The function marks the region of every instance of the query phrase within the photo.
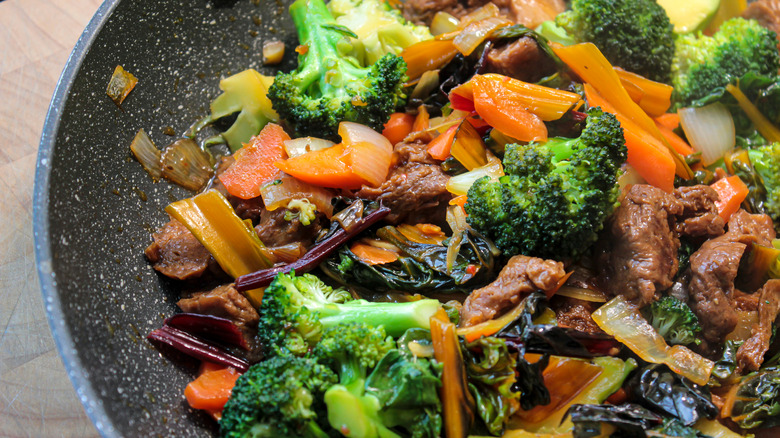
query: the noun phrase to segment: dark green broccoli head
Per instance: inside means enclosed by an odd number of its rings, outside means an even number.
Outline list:
[[[671,296],[667,296],[645,308],[643,313],[648,321],[668,343],[676,345],[678,344],[683,345],[701,342],[696,338],[701,329],[698,319],[687,304]]]
[[[575,139],[553,138],[542,144],[508,145],[504,161],[506,175],[493,183],[487,177],[476,181],[469,191],[466,209],[469,224],[493,240],[507,256],[521,254],[562,259],[578,256],[594,242],[607,217],[612,213],[617,203],[618,192],[617,177],[626,158],[626,151],[622,128],[614,116],[597,108],[589,110],[586,126],[580,137]]]
[[[556,24],[562,27],[579,42],[593,42],[611,63],[654,80],[664,82],[668,81],[674,50],[674,36],[673,27],[664,9],[653,0],[572,0],[571,10],[560,14],[556,19]]]
[[[306,47],[306,52],[300,55],[298,69],[290,73],[279,73],[268,91],[268,96],[279,115],[301,136],[314,136],[338,139],[337,132],[338,124],[342,121],[351,121],[363,124],[380,131],[399,102],[404,99],[403,84],[406,79],[406,64],[402,58],[393,54],[387,54],[370,66],[362,67],[355,58],[348,56],[351,45],[344,37],[352,34],[348,29],[338,26],[322,0],[296,0],[290,7],[290,12],[297,29],[301,46]]]
[[[343,303],[353,298],[343,289],[332,289],[315,276],[307,273],[297,277],[293,271],[289,274],[279,274],[265,290],[260,310],[261,316],[258,326],[258,336],[267,356],[287,352],[300,356],[305,355],[319,340],[322,330],[319,314],[320,309],[327,304]]]
[[[220,423],[220,434],[226,438],[328,437],[321,425],[327,430],[325,406],[322,400],[324,392],[336,382],[336,375],[328,368],[309,358],[301,358],[287,355],[278,356],[254,365],[238,379],[230,397],[223,411]]]
[[[776,75],[780,65],[775,32],[763,27],[753,20],[734,18],[723,23],[718,31],[712,37],[701,35],[684,35],[677,38],[674,60],[672,67],[672,82],[675,87],[673,97],[678,106],[688,106],[750,72],[760,75]]]

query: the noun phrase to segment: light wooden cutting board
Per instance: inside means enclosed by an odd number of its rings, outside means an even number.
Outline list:
[[[34,263],[32,225],[32,195],[37,148],[46,112],[58,78],[77,39],[100,4],[100,0],[0,0],[0,437],[97,437],[97,431],[86,416],[61,362],[47,324]]]

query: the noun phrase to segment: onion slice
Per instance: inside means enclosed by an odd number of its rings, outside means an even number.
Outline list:
[[[159,180],[162,174],[161,161],[161,152],[156,146],[143,129],[140,129],[131,143],[130,148],[133,154],[142,166],[155,182]]]
[[[286,174],[282,174],[281,177],[266,184],[261,188],[260,193],[266,209],[272,211],[282,207],[286,207],[290,201],[303,199],[307,200],[316,206],[317,210],[322,213],[328,218],[332,217],[333,209],[332,201],[334,196],[330,190],[304,182]]]
[[[190,190],[197,191],[201,190],[209,181],[214,173],[213,164],[213,157],[208,153],[203,150],[192,139],[185,138],[176,141],[167,147],[162,155],[162,176],[167,179],[181,186]]]
[[[728,109],[720,102],[697,108],[683,108],[678,111],[682,127],[692,147],[697,151],[701,152],[702,164],[708,166],[721,158],[735,146],[735,128],[732,116]]]
[[[335,143],[331,141],[315,137],[303,137],[284,141],[284,148],[290,158],[302,155],[308,152],[327,148],[335,145]]]
[[[466,195],[468,191],[475,181],[487,175],[491,181],[497,181],[500,177],[504,175],[503,167],[501,161],[493,155],[489,155],[487,164],[456,176],[451,177],[448,181],[446,187],[449,192],[455,195]]]

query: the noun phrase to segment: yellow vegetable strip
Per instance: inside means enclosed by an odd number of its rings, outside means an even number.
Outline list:
[[[624,300],[622,296],[617,296],[592,314],[592,318],[600,328],[627,346],[636,354],[644,360],[652,363],[665,364],[676,373],[688,378],[697,384],[704,385],[708,382],[714,363],[685,347],[678,345],[670,347],[651,325],[642,317],[637,308]]]
[[[474,413],[473,409],[474,401],[466,385],[466,372],[456,332],[455,325],[451,323],[444,312],[440,311],[437,315],[431,316],[430,321],[431,336],[435,360],[442,365],[442,385],[440,392],[442,403],[445,436],[449,438],[465,438],[474,419]]]
[[[170,216],[186,226],[214,257],[223,270],[234,278],[263,269],[269,268],[273,264],[264,256],[264,246],[251,227],[238,217],[229,203],[217,190],[210,190],[194,197],[181,200],[170,204],[166,209]]]
[[[771,123],[745,95],[738,86],[731,84],[727,84],[726,89],[737,101],[739,105],[760,133],[768,140],[772,142],[776,142],[780,141],[780,130]]]
[[[625,89],[629,83],[640,91],[642,95],[637,103],[649,116],[654,117],[660,116],[667,112],[671,104],[671,97],[673,90],[672,86],[658,82],[653,81],[635,73],[624,70],[618,67],[614,67]]]
[[[693,173],[682,156],[670,146],[653,121],[638,104],[633,101],[623,86],[619,77],[613,67],[596,46],[591,43],[584,43],[568,46],[552,43],[550,45],[556,55],[586,82],[591,84],[615,109],[649,133],[667,147],[675,162],[677,175],[687,179],[692,178]]]

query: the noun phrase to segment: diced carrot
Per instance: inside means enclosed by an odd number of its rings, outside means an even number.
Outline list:
[[[710,185],[718,194],[719,200],[715,203],[718,209],[719,215],[727,222],[732,214],[736,212],[749,193],[749,189],[746,185],[738,176],[734,175],[726,178],[722,178]]]
[[[398,259],[398,254],[392,251],[363,243],[359,242],[355,242],[349,249],[360,259],[370,265],[377,265],[391,263]]]
[[[547,128],[541,118],[524,109],[523,99],[518,98],[518,94],[501,85],[496,81],[485,79],[480,76],[476,76],[471,80],[473,85],[475,109],[479,116],[496,129],[509,136],[522,141],[547,141]]]
[[[203,362],[199,376],[193,381],[189,383],[185,389],[184,394],[190,406],[196,409],[201,409],[209,411],[212,413],[221,411],[228,400],[236,381],[241,374],[232,367],[226,367],[219,365]]]
[[[263,184],[273,178],[279,172],[273,163],[287,157],[284,148],[284,141],[291,139],[280,125],[268,123],[257,136],[252,137],[246,144],[234,154],[235,162],[225,171],[220,174],[219,179],[231,195],[244,199],[250,199],[260,196],[260,189]]]
[[[670,192],[674,190],[675,163],[670,154],[662,144],[635,123],[619,112],[597,92],[591,85],[586,83],[584,87],[586,98],[590,106],[599,106],[605,111],[614,114],[623,127],[628,153],[628,163],[649,183],[665,191]]]
[[[680,125],[680,118],[677,112],[673,113],[666,113],[662,115],[657,117],[654,119],[657,125],[659,124],[671,130],[677,129]]]
[[[673,131],[667,127],[660,123],[659,123],[657,119],[654,119],[657,126],[659,130],[664,137],[667,141],[677,152],[683,156],[691,155],[694,151],[692,147],[684,140],[680,137]]]
[[[404,113],[393,113],[388,121],[384,126],[382,134],[394,145],[402,141],[408,134],[412,132],[415,117],[412,115]]]
[[[450,205],[458,205],[462,207],[462,209],[465,205],[467,201],[467,195],[461,195],[451,199],[449,202]]]
[[[445,160],[450,154],[451,148],[459,125],[454,125],[432,140],[428,145],[428,152],[434,159],[441,160]]]

